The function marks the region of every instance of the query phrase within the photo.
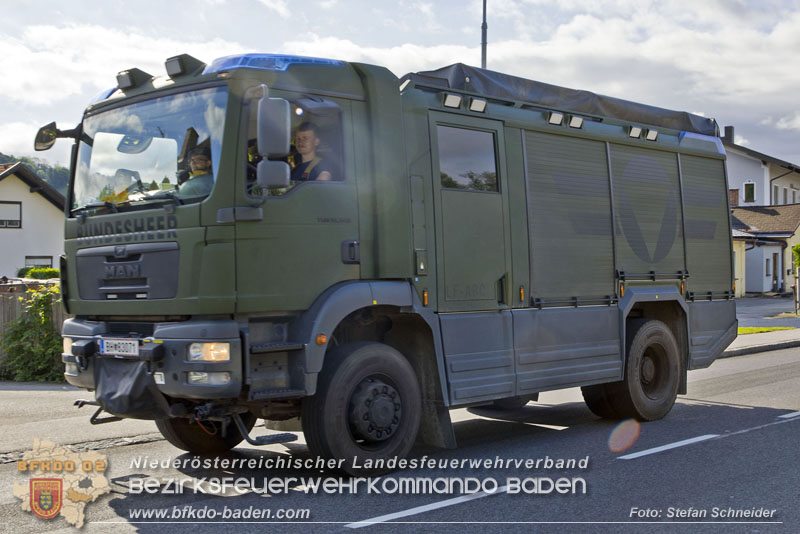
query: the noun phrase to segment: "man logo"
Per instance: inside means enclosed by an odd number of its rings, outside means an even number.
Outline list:
[[[140,264],[136,263],[127,263],[123,264],[108,264],[104,266],[104,279],[116,279],[135,278],[141,276],[141,271]]]
[[[127,256],[127,252],[126,247],[127,246],[121,245],[114,247],[114,254],[116,258],[122,258]]]
[[[32,478],[30,481],[30,507],[34,514],[44,519],[51,519],[58,515],[62,506],[62,495],[63,479],[44,479]]]

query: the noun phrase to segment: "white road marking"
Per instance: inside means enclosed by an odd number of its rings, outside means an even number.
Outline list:
[[[759,430],[776,425],[800,420],[800,412],[793,413],[777,416],[783,420],[775,421],[761,425],[732,432],[728,432],[722,435],[713,434],[705,435],[658,447],[619,457],[617,459],[629,460],[643,456],[660,452],[710,439],[719,438],[725,438]]]
[[[407,517],[490,496],[505,493],[509,490],[507,486],[502,486],[492,493],[480,492],[472,495],[462,496],[401,511],[343,525],[349,528],[354,529],[391,521],[400,524],[439,524],[436,522],[392,521],[398,518]],[[722,435],[716,434],[710,434],[684,440],[619,457],[617,459],[628,460],[665,451],[716,438],[723,438],[741,434],[792,421],[796,417],[800,416],[800,412],[796,412],[779,416],[782,420]],[[584,522],[485,522],[487,524],[584,524]],[[654,524],[672,524],[672,522],[645,521],[641,522],[592,522],[585,522],[585,524],[627,524],[631,523]],[[687,522],[698,524],[706,523],[723,524],[739,524],[739,522]],[[447,522],[445,524],[480,524],[484,522]],[[745,522],[749,524],[784,524],[781,522]]]
[[[402,511],[356,522],[345,525],[347,527],[353,529],[372,525],[377,523],[381,523],[430,511],[494,495],[496,495],[507,492],[508,486],[501,486],[496,491],[491,493],[481,492],[470,495],[458,497],[409,509]]]
[[[669,444],[653,448],[623,456],[617,458],[621,460],[628,460],[677,448],[699,442],[718,437],[720,436],[716,434],[709,434]]]

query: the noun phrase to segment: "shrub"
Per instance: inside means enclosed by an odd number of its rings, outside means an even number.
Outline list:
[[[27,278],[40,279],[50,279],[59,277],[59,270],[54,268],[31,268],[27,273]]]
[[[17,274],[16,276],[20,278],[26,277],[29,271],[33,269],[33,267],[23,267],[19,269],[18,268]]]
[[[21,315],[9,322],[0,342],[6,356],[0,364],[0,378],[21,381],[63,381],[63,365],[61,361],[62,341],[53,322],[53,305],[59,301],[59,285],[52,285],[29,291],[25,297],[19,297],[23,304],[23,309]]]

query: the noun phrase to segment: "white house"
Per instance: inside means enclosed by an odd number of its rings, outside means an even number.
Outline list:
[[[722,140],[727,156],[727,172],[731,207],[782,205],[800,203],[800,166],[773,157],[734,143],[734,127],[727,126]]]
[[[792,254],[792,248],[800,243],[800,204],[788,205],[740,207],[732,209],[732,218],[733,229],[747,232],[753,237],[746,240],[746,249],[745,283],[747,292],[789,292],[795,281]]]
[[[59,267],[59,258],[63,253],[64,225],[64,209],[65,199],[61,194],[22,163],[0,165],[0,251],[0,276],[15,277],[20,268],[27,266]]]

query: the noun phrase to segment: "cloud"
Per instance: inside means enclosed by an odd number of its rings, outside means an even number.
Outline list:
[[[0,41],[0,71],[13,74],[0,77],[0,99],[23,104],[49,105],[74,95],[86,93],[93,94],[116,85],[115,74],[121,70],[135,66],[155,75],[165,75],[163,63],[167,58],[183,52],[207,60],[245,50],[241,44],[217,39],[201,42],[184,41],[107,28],[95,25],[77,25],[61,26],[36,25],[27,27],[19,38],[8,36]]]
[[[34,138],[38,130],[44,124],[37,124],[30,122],[11,122],[0,124],[0,152],[6,155],[37,157],[65,166],[69,165],[69,160],[72,143],[68,140],[58,140],[48,152],[34,152],[33,147]]]
[[[260,0],[258,1],[268,9],[275,12],[277,14],[282,18],[287,19],[291,16],[291,12],[289,8],[287,0]]]
[[[409,72],[429,69],[464,60],[466,58],[473,58],[471,64],[479,63],[480,57],[479,47],[469,47],[458,45],[445,45],[427,46],[412,44],[406,44],[390,47],[365,47],[351,40],[334,37],[321,37],[313,33],[298,36],[299,40],[286,42],[284,47],[294,53],[307,56],[327,57],[374,64],[384,66],[399,76]]]
[[[437,22],[437,17],[434,11],[434,5],[431,3],[418,1],[413,4],[413,8],[418,12],[419,16],[416,20],[421,23],[421,29],[425,31],[435,31],[441,29],[441,25]]]
[[[795,112],[793,115],[782,117],[777,121],[776,126],[778,129],[785,130],[800,130],[800,112]]]

